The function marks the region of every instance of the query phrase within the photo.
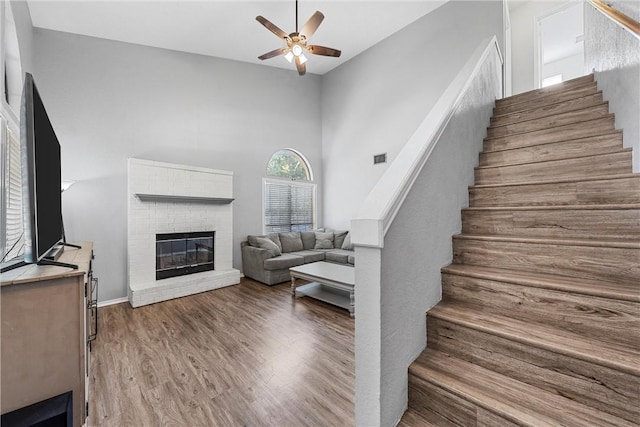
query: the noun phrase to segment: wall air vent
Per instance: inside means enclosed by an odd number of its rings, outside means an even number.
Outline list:
[[[387,154],[385,153],[381,154],[378,154],[373,156],[374,166],[375,164],[386,163],[387,159]]]

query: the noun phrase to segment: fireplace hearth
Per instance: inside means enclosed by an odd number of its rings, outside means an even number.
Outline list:
[[[214,270],[214,245],[215,231],[206,231],[204,232],[170,233],[156,234],[156,280]]]

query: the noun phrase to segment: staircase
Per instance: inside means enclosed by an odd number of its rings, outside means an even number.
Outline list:
[[[498,100],[475,174],[475,185],[469,188],[470,207],[462,211],[462,234],[453,237],[453,263],[442,270],[442,301],[427,314],[427,348],[409,368],[409,407],[399,426],[637,426],[640,421],[640,174],[632,174],[631,150],[622,147],[622,133],[615,130],[614,119],[590,75],[550,87]]]

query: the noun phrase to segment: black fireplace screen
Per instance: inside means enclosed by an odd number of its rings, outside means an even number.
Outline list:
[[[214,243],[215,231],[208,232],[176,233],[156,234],[156,280],[200,272],[205,271],[214,270]]]

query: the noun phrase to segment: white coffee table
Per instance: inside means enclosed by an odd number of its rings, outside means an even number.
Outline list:
[[[354,267],[350,266],[321,261],[290,268],[292,297],[308,296],[349,310],[351,316],[355,317],[355,299],[354,295],[355,277],[355,272]],[[296,285],[296,278],[312,281],[303,285]]]

